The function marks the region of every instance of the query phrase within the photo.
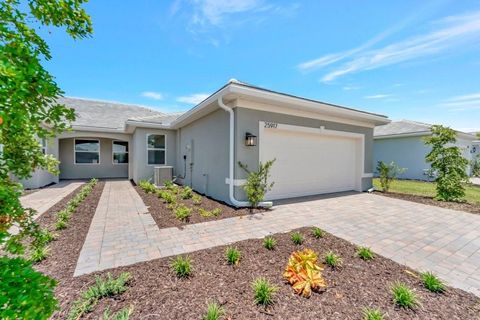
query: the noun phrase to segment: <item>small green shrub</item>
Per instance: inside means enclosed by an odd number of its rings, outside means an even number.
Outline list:
[[[252,282],[252,286],[254,294],[254,299],[255,303],[260,305],[267,306],[273,304],[274,300],[275,294],[278,290],[278,288],[270,283],[267,279],[263,278],[257,278]]]
[[[45,228],[41,228],[38,234],[38,236],[34,244],[34,245],[41,244],[47,244],[55,240],[57,236],[56,234]]]
[[[343,262],[341,257],[333,252],[331,251],[329,251],[325,256],[325,260],[324,258],[325,264],[326,264],[333,268],[339,267],[341,266]]]
[[[127,285],[131,277],[129,273],[121,273],[117,278],[113,278],[109,272],[105,278],[96,276],[95,280],[95,284],[82,293],[80,298],[74,302],[72,308],[71,308],[67,318],[69,320],[77,320],[87,313],[91,312],[100,299],[105,297],[119,295],[127,290]]]
[[[444,291],[445,291],[445,286],[444,284],[437,276],[430,272],[425,272],[421,274],[421,278],[425,287],[426,288],[431,291],[436,293],[440,293]]]
[[[274,237],[269,236],[264,238],[263,243],[264,247],[269,250],[274,250],[275,246],[276,246],[277,242]]]
[[[140,180],[138,185],[144,192],[149,193],[155,193],[157,189],[155,185],[152,183],[146,180]]]
[[[377,308],[364,308],[363,311],[363,320],[383,320],[384,318],[384,316],[381,310]]]
[[[174,272],[178,278],[185,278],[189,277],[192,271],[192,264],[190,259],[187,255],[186,257],[178,256],[172,262],[171,267]]]
[[[161,195],[162,199],[167,203],[175,203],[177,200],[177,198],[175,194],[170,191],[164,191]]]
[[[291,238],[292,242],[296,245],[301,245],[303,242],[303,236],[298,232],[294,232],[291,236]]]
[[[374,258],[374,254],[369,247],[365,247],[359,246],[361,247],[357,247],[357,251],[356,252],[358,256],[359,257],[364,260],[367,261],[367,260],[371,260]]]
[[[391,290],[393,296],[393,300],[398,306],[412,309],[419,305],[417,296],[414,291],[404,284],[400,282],[397,282],[392,285]]]
[[[203,199],[202,198],[200,195],[196,194],[195,193],[192,197],[193,204],[195,205],[199,205],[201,204]]]
[[[239,166],[248,174],[246,183],[243,188],[246,194],[247,198],[249,202],[252,207],[258,207],[258,205],[264,198],[266,193],[273,187],[274,183],[267,182],[270,176],[270,171],[275,161],[275,159],[262,163],[260,161],[257,171],[250,171],[246,165],[238,162]]]
[[[67,225],[67,222],[63,220],[57,220],[54,225],[55,229],[57,230],[61,230],[66,229]]]
[[[129,306],[129,307],[124,308],[113,314],[111,314],[109,308],[108,308],[104,311],[103,316],[101,320],[129,320],[130,316],[133,312],[134,308],[133,306]]]
[[[312,230],[312,234],[315,238],[319,239],[317,238],[323,238],[325,234],[325,232],[321,229],[317,227],[314,227]]]
[[[228,264],[232,265],[236,265],[240,261],[241,253],[237,248],[233,247],[228,247],[225,252],[225,256]]]
[[[225,315],[225,310],[218,304],[214,302],[210,302],[212,303],[208,303],[207,307],[207,311],[205,315],[202,318],[202,320],[218,320]]]
[[[192,198],[193,194],[193,190],[189,187],[187,186],[183,188],[181,192],[181,195],[180,195],[182,199],[188,199]]]
[[[192,209],[184,205],[179,205],[174,209],[174,213],[176,218],[181,221],[187,221],[191,215],[192,211]]]
[[[206,210],[202,208],[199,208],[198,210],[199,214],[203,217],[216,217],[220,215],[221,214],[221,210],[220,208],[216,208],[210,211]]]
[[[48,255],[50,250],[49,247],[43,244],[35,247],[33,249],[30,255],[30,260],[35,263],[39,262],[47,258]]]

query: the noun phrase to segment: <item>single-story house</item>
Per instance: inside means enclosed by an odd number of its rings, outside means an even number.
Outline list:
[[[431,124],[407,120],[400,121],[393,121],[388,124],[375,127],[374,134],[373,164],[375,168],[378,161],[383,161],[387,163],[394,162],[399,166],[408,169],[398,177],[404,179],[427,180],[431,180],[430,165],[425,159],[426,155],[430,152],[431,148],[425,144],[423,139],[431,134]],[[457,140],[456,144],[462,151],[463,156],[470,162],[480,151],[479,144],[475,135],[457,131]],[[470,167],[467,173],[471,173]]]
[[[38,169],[31,180],[23,182],[29,187],[37,187],[63,179],[106,178],[127,178],[137,182],[143,179],[152,179],[155,167],[171,166],[177,182],[191,186],[196,191],[237,206],[247,205],[242,187],[248,174],[237,163],[241,162],[254,171],[260,162],[277,159],[271,171],[271,180],[276,183],[267,196],[269,200],[352,190],[362,191],[370,188],[372,184],[373,127],[389,123],[388,117],[380,115],[272,91],[232,80],[189,111],[182,113],[166,114],[143,107],[74,98],[62,98],[60,102],[76,110],[77,118],[71,130],[45,143],[45,152],[55,155],[60,161],[60,177],[55,177]]]

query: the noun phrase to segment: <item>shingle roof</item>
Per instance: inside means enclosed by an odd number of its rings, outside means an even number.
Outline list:
[[[158,115],[154,115],[141,117],[137,117],[129,118],[129,120],[145,123],[151,123],[158,124],[169,125],[175,120],[183,114],[185,112],[178,112],[176,113],[171,113]]]
[[[76,126],[111,129],[123,129],[127,120],[131,118],[146,117],[165,117],[169,115],[158,111],[141,106],[102,101],[98,101],[79,98],[62,97],[58,99],[58,102],[64,104],[68,107],[75,109],[76,119],[71,125]]]
[[[414,121],[406,120],[402,120],[398,121],[393,121],[389,124],[378,126],[374,128],[374,137],[380,136],[399,135],[405,134],[420,133],[429,133],[431,125],[429,124]]]

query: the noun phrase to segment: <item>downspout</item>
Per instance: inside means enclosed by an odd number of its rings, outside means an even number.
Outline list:
[[[234,155],[235,131],[234,125],[235,121],[234,116],[234,111],[229,107],[223,103],[223,97],[219,95],[218,100],[218,105],[227,112],[229,113],[229,166],[229,197],[230,201],[234,206],[239,207],[246,207],[250,206],[250,203],[245,201],[240,201],[235,199],[234,190],[234,170],[235,162]],[[263,207],[271,207],[273,204],[269,201],[259,202],[258,206]]]

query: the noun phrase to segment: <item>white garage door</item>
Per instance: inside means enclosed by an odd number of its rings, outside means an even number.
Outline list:
[[[320,133],[320,129],[315,133],[310,132],[296,131],[281,128],[291,128],[293,127],[279,124],[276,128],[264,128],[260,135],[260,161],[264,162],[271,159],[276,159],[271,171],[271,178],[275,183],[271,191],[265,197],[270,200],[351,190],[355,190],[359,177],[358,171],[361,163],[359,157],[360,141],[354,138]]]

